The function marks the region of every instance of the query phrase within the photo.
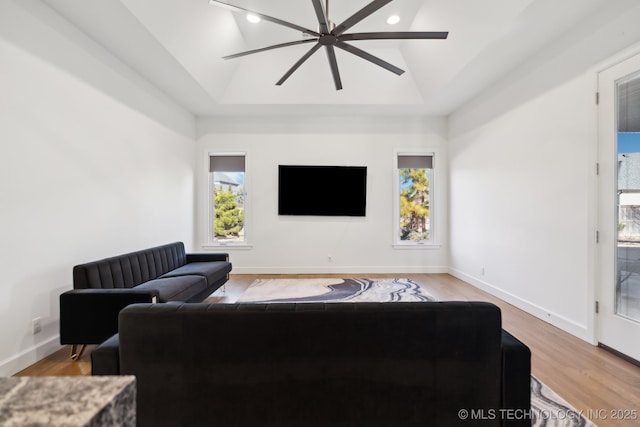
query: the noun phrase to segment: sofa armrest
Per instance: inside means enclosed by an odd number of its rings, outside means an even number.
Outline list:
[[[531,353],[529,348],[523,343],[506,331],[502,330],[501,346],[502,358],[501,396],[502,408],[508,411],[503,414],[502,419],[502,425],[510,427],[531,426]]]
[[[91,355],[91,375],[120,375],[119,334],[116,334],[111,337],[92,350]]]
[[[60,295],[60,344],[99,344],[118,332],[118,315],[121,309],[132,303],[150,303],[158,300],[158,291],[151,289],[120,288],[116,289],[77,289],[65,292]]]
[[[186,259],[187,263],[196,262],[224,261],[229,262],[229,253],[193,253],[191,254],[186,254]]]

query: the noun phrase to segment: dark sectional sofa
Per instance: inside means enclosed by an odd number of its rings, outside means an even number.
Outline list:
[[[501,311],[496,305],[480,302],[422,302],[418,303],[183,304],[133,304],[122,310],[119,317],[120,332],[92,351],[93,375],[133,374],[137,379],[137,420],[139,426],[362,426],[371,427],[442,426],[530,426],[530,353],[528,347],[501,329]]]
[[[186,254],[183,242],[176,242],[78,265],[73,268],[73,289],[60,295],[60,343],[72,345],[71,353],[74,360],[82,354],[76,350],[78,345],[99,344],[118,332],[118,314],[121,309],[132,303],[156,302],[160,303],[172,301],[187,302],[201,302],[228,280],[232,267],[227,253],[214,253]]]

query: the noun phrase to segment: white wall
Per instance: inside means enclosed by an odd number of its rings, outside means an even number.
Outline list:
[[[36,1],[1,1],[0,6],[0,182],[0,259],[2,275],[0,282],[0,377],[12,374],[59,348],[59,294],[72,288],[72,268],[75,264],[171,241],[183,240],[188,247],[192,247],[194,208],[194,119],[110,55]],[[41,317],[42,333],[31,335],[31,319]]]
[[[550,91],[480,126],[456,135],[451,139],[451,197],[451,266],[453,274],[470,281],[564,328],[584,336],[587,329],[587,311],[589,296],[587,292],[588,250],[589,177],[590,151],[594,148],[593,79],[589,76],[583,76]],[[452,123],[453,134],[457,128],[459,116]]]
[[[235,249],[230,246],[203,249],[230,252],[235,273],[311,273],[444,272],[447,266],[447,216],[445,120],[404,117],[293,117],[199,119],[198,124],[198,197],[200,201],[197,236],[201,247],[206,243],[207,227],[207,159],[210,152],[245,152],[247,156],[247,190],[250,216],[246,219],[249,249]],[[277,173],[279,164],[344,165],[368,166],[367,213],[365,218],[281,217],[277,215]],[[439,196],[435,213],[440,241],[445,245],[436,249],[399,250],[392,247],[394,153],[396,149],[415,149],[437,150],[436,192]]]
[[[639,7],[623,16],[595,16],[538,55],[533,57],[507,77],[451,116],[449,123],[451,273],[456,275],[588,341],[594,341],[594,246],[596,193],[594,184],[597,140],[597,110],[595,99],[597,71],[610,56],[640,39],[638,23],[640,11]]]

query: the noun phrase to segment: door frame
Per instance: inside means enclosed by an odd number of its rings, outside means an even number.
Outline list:
[[[612,351],[629,360],[640,359],[640,353],[636,347],[630,355],[625,355],[630,349],[623,350],[624,344],[620,344],[624,339],[612,336],[605,329],[611,329],[612,325],[605,325],[606,321],[605,316],[617,317],[615,313],[615,298],[608,300],[606,293],[611,291],[611,286],[615,286],[616,258],[615,243],[617,239],[615,235],[615,217],[615,191],[617,174],[615,170],[615,146],[611,147],[611,135],[604,135],[612,130],[616,131],[615,123],[616,111],[615,88],[602,86],[606,83],[611,83],[625,76],[640,72],[640,49],[636,46],[626,50],[596,70],[597,127],[595,155],[595,181],[593,189],[595,196],[594,216],[595,229],[592,254],[593,266],[590,270],[593,301],[592,319],[593,343]],[[605,122],[605,114],[611,121],[613,115],[613,130],[610,122]],[[631,321],[615,319],[622,323]],[[617,72],[621,75],[614,77]],[[611,212],[605,213],[608,208]],[[604,77],[609,79],[604,82]]]

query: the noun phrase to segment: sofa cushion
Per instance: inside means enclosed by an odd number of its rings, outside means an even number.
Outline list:
[[[123,288],[132,288],[139,284],[158,277],[167,272],[186,264],[186,257],[184,245],[181,241],[112,257],[79,265],[73,267],[73,283],[74,289],[82,289],[91,288],[100,289]]]
[[[530,382],[531,368],[531,354],[530,349],[507,331],[502,330],[501,344],[502,352],[502,396],[503,408],[514,410],[524,409],[529,409],[531,402]],[[513,419],[509,426],[531,426],[531,421],[527,419],[517,420]]]
[[[120,375],[119,350],[119,335],[115,334],[95,348],[91,352],[91,369],[92,375]]]
[[[206,284],[212,284],[225,277],[231,270],[231,264],[224,261],[214,261],[212,262],[194,262],[186,264],[162,275],[161,278],[177,277],[187,275],[196,275],[206,278]]]
[[[186,301],[204,290],[207,285],[206,278],[198,275],[185,275],[174,277],[163,277],[146,282],[137,286],[136,289],[155,289],[159,294],[159,302],[178,301]]]

